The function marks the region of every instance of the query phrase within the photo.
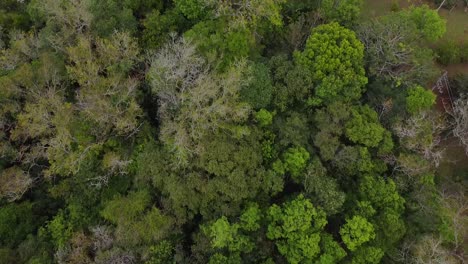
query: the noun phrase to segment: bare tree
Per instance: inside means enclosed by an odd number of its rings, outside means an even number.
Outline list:
[[[362,23],[357,31],[357,33],[364,45],[366,50],[366,60],[369,70],[369,74],[376,77],[398,81],[405,80],[410,82],[419,83],[428,79],[434,72],[431,51],[415,45],[420,37],[417,29],[408,23],[397,17],[383,17],[366,23]]]
[[[212,71],[210,65],[196,53],[196,48],[187,40],[183,38],[179,39],[174,38],[171,42],[163,48],[154,56],[150,58],[151,66],[147,74],[152,86],[153,91],[158,98],[159,104],[159,117],[161,121],[161,138],[175,153],[181,164],[186,162],[188,157],[198,154],[203,150],[200,141],[205,135],[220,130],[227,132],[242,134],[244,130],[239,124],[246,120],[250,112],[249,104],[239,102],[239,95],[240,89],[249,82],[248,67],[244,61],[239,62],[230,68],[227,73],[221,74]]]
[[[111,248],[114,242],[114,238],[111,231],[109,227],[105,226],[96,226],[92,228],[91,227],[91,231],[93,236],[93,248],[96,252],[98,251],[102,251],[107,250]]]
[[[0,178],[0,198],[4,197],[11,202],[20,199],[23,195],[31,186],[33,182],[32,178],[28,174],[18,167],[13,167],[6,169],[1,173]]]
[[[451,113],[449,113],[452,117],[452,128],[453,126],[452,132],[454,136],[458,138],[459,142],[465,147],[465,152],[468,156],[468,95],[463,95],[453,103],[453,108]]]
[[[418,240],[412,247],[412,258],[410,258],[409,263],[420,264],[456,264],[460,263],[458,259],[452,256],[447,248],[445,248],[443,244],[443,240],[441,237],[437,237],[433,235],[426,235]]]
[[[409,150],[414,151],[422,155],[426,160],[430,162],[436,167],[438,167],[443,157],[443,149],[440,148],[440,133],[446,128],[445,121],[442,115],[434,111],[424,111],[410,117],[409,118],[394,125],[393,129],[395,133],[399,138],[403,146]]]

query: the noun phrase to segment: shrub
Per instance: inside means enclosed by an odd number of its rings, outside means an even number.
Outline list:
[[[451,41],[445,41],[440,44],[436,51],[438,56],[438,62],[445,65],[458,63],[461,62],[460,49],[460,47],[454,41],[450,40]]]

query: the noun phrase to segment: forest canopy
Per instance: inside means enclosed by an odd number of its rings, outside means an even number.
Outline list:
[[[69,263],[74,264],[157,264],[190,263],[228,264],[337,263],[465,263],[468,232],[466,189],[468,168],[460,167],[456,175],[444,174],[444,164],[454,164],[447,152],[454,145],[468,156],[468,71],[458,75],[444,74],[445,65],[468,63],[468,43],[447,42],[447,22],[440,10],[446,8],[466,9],[467,1],[437,1],[400,7],[395,0],[392,10],[377,16],[365,16],[366,1],[362,0],[4,0],[0,1],[0,264],[22,263],[27,264]]]

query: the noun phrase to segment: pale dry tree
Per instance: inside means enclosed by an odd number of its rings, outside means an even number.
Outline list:
[[[412,245],[411,250],[412,256],[408,259],[408,263],[421,264],[456,264],[463,263],[456,257],[451,254],[450,250],[446,248],[443,244],[443,240],[440,236],[430,235],[426,235],[422,237]]]
[[[458,139],[460,143],[464,148],[467,155],[468,155],[468,95],[463,95],[453,102],[453,107],[451,112],[449,112],[452,118],[452,132],[454,136]]]
[[[446,121],[442,115],[434,111],[423,111],[415,115],[414,115],[407,119],[394,125],[393,130],[399,138],[402,145],[406,148],[420,154],[435,167],[438,167],[443,157],[444,149],[440,147],[441,138],[440,134],[446,129]]]
[[[93,248],[96,252],[99,251],[104,251],[110,249],[114,243],[114,238],[112,232],[109,227],[101,225],[91,228],[92,237],[93,241]]]
[[[4,197],[11,202],[20,199],[29,189],[32,186],[33,180],[28,173],[17,167],[12,167],[3,171],[0,176],[0,198]]]
[[[240,90],[250,82],[249,72],[250,68],[245,61],[239,61],[233,64],[227,72],[222,74],[216,72],[196,51],[196,47],[186,39],[173,36],[172,40],[156,54],[149,59],[151,65],[147,75],[159,105],[158,113],[161,123],[160,132],[162,141],[174,152],[180,164],[184,164],[190,156],[199,154],[202,150],[202,144],[199,144],[203,137],[219,130],[231,132],[236,129],[248,118],[250,111],[248,104],[240,102]]]

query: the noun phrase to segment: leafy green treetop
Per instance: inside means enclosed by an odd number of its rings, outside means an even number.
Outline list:
[[[361,7],[364,1],[360,0],[322,0],[321,3],[320,9],[324,17],[329,21],[334,21],[338,22],[343,25],[350,26],[354,25],[358,19],[361,12]]]
[[[354,32],[341,26],[334,21],[333,23],[321,25],[313,29],[311,35],[307,40],[306,46],[303,52],[296,52],[295,55],[296,62],[305,66],[309,69],[316,86],[315,97],[310,103],[317,104],[323,102],[327,104],[337,100],[350,101],[355,100],[360,98],[367,80],[363,66],[364,50],[364,46],[357,38]]]
[[[410,8],[401,12],[402,16],[415,24],[417,31],[427,40],[432,42],[437,40],[445,34],[446,30],[446,21],[440,16],[436,10],[432,9],[426,5],[422,5],[422,6]]]
[[[248,236],[242,234],[241,232],[250,232],[258,230],[260,227],[260,222],[262,215],[260,210],[257,204],[251,204],[242,214],[240,217],[240,221],[232,224],[228,220],[225,216],[221,217],[210,225],[203,227],[203,232],[210,237],[212,246],[219,249],[226,248],[232,252],[250,252],[255,246]]]
[[[423,110],[427,110],[431,108],[434,104],[436,99],[436,97],[430,90],[424,89],[424,88],[420,86],[415,86],[417,87],[410,88],[408,91],[408,95],[406,98],[406,106],[409,113],[413,114],[419,111]]]
[[[352,118],[346,123],[345,128],[346,126],[345,132],[347,137],[353,142],[362,144],[368,147],[377,147],[382,140],[384,135],[385,130],[379,122],[377,114],[373,109],[366,105],[366,106],[352,108],[351,112]]]
[[[321,237],[320,233],[323,229],[327,222],[324,212],[320,209],[315,208],[309,200],[305,199],[303,195],[299,195],[297,198],[280,206],[274,205],[269,208],[267,215],[268,221],[267,238],[274,240],[280,253],[285,256],[289,263],[297,264],[298,263],[305,263],[313,261],[320,254],[320,241]]]
[[[375,238],[374,226],[363,217],[359,216],[355,216],[350,219],[348,219],[346,224],[340,229],[340,234],[342,238],[344,243],[345,243],[349,250],[354,251],[360,246],[364,243],[369,241]]]
[[[283,174],[287,171],[290,172],[293,178],[298,178],[305,168],[310,157],[310,155],[307,150],[302,147],[296,147],[294,148],[289,148],[283,155],[283,161],[277,160],[273,166],[276,172]]]

